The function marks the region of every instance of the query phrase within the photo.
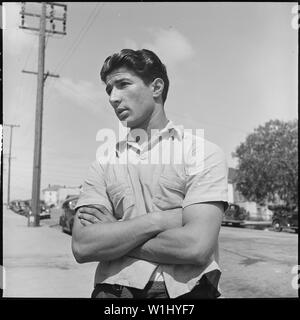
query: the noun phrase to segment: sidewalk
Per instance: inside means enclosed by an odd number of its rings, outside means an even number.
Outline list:
[[[71,236],[63,233],[58,227],[53,228],[48,225],[42,219],[40,227],[28,227],[26,218],[15,213],[3,207],[3,261],[5,269],[5,285],[3,297],[43,297],[66,298],[70,297],[85,298],[89,298],[93,288],[94,273],[98,263],[78,264],[74,259],[71,249]]]
[[[244,226],[246,227],[250,227],[258,229],[266,228],[270,228],[272,225],[272,221],[257,221],[249,220],[245,220],[244,222]]]

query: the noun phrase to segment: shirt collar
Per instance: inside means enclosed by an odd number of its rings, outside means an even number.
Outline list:
[[[175,137],[179,140],[181,141],[183,137],[184,129],[183,125],[175,125],[170,119],[169,121],[164,129],[161,130],[164,131],[168,130],[169,134],[175,138]]]
[[[184,130],[183,125],[176,125],[170,120],[169,120],[165,127],[159,131],[158,132],[155,136],[153,136],[151,140],[154,142],[157,138],[158,137],[165,137],[167,138],[172,137],[172,139],[176,138],[180,141],[182,141],[183,135]],[[116,145],[116,149],[117,155],[125,150],[125,148],[128,148],[133,145],[139,149],[136,139],[129,132],[124,139],[119,141]]]

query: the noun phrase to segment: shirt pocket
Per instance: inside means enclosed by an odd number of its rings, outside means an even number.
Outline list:
[[[131,210],[135,203],[134,204],[134,199],[132,191],[130,187],[125,183],[113,183],[115,184],[108,185],[107,188],[107,193],[112,205],[115,218],[119,220],[123,218],[124,214],[126,216],[129,210]]]
[[[176,208],[181,207],[185,194],[185,180],[177,176],[171,175],[161,175],[158,180],[155,190],[153,201],[154,205],[161,210],[167,210]]]

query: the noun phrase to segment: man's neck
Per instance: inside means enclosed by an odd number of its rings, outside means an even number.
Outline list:
[[[160,111],[154,111],[153,113],[143,124],[139,125],[138,129],[141,129],[145,131],[147,134],[149,139],[151,136],[151,130],[156,129],[156,130],[160,130],[164,128],[167,124],[169,120],[167,118],[165,113],[163,109],[158,110]],[[137,129],[138,128],[131,128],[133,129]]]

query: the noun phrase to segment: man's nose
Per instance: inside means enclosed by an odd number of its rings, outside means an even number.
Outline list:
[[[110,94],[109,101],[111,105],[115,108],[118,106],[121,100],[119,91],[115,88],[113,88]]]

